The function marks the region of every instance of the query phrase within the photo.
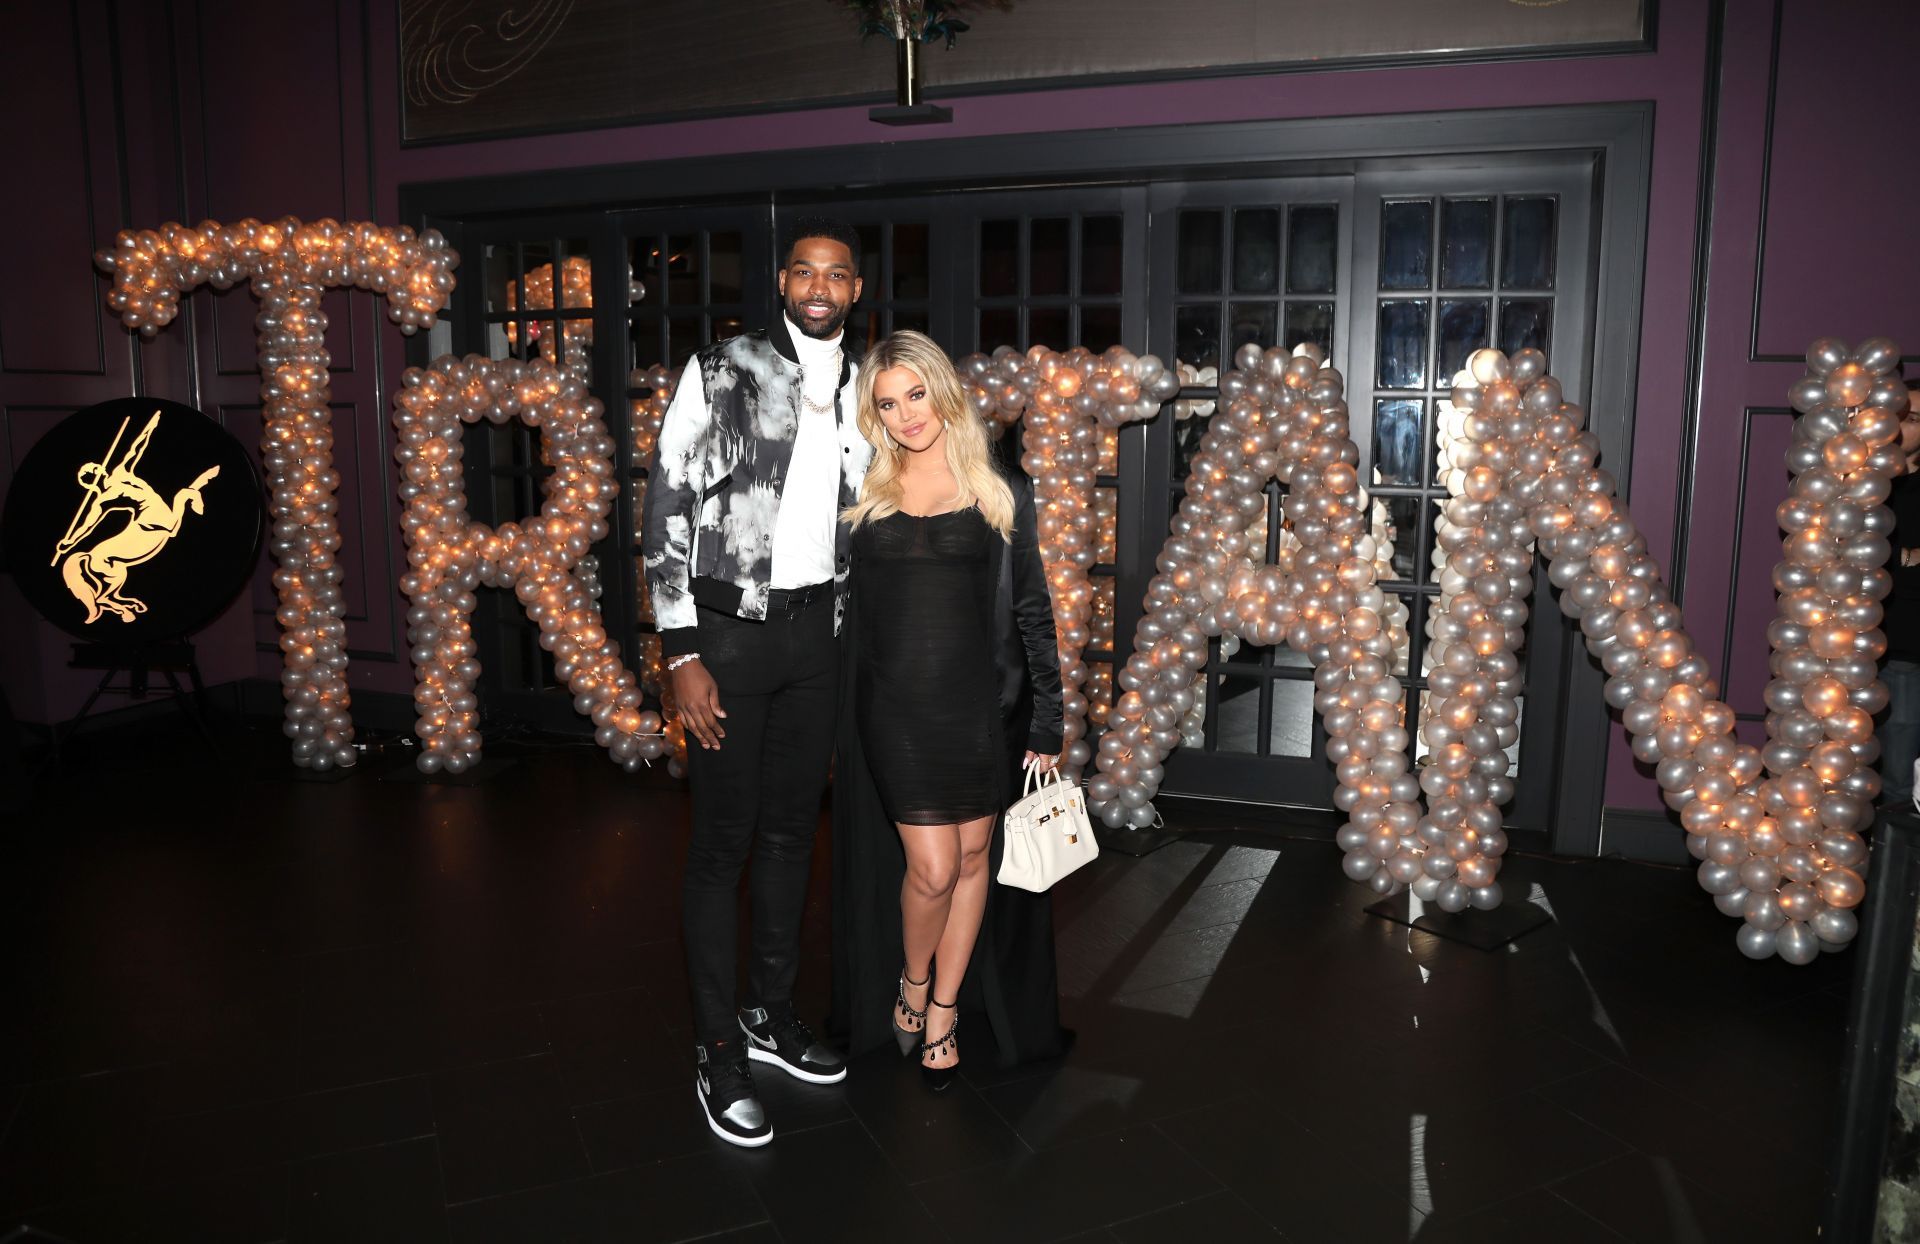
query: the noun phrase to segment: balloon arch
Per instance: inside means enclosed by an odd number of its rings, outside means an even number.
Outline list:
[[[1745,743],[1610,475],[1596,465],[1600,446],[1538,351],[1474,353],[1440,416],[1440,466],[1450,496],[1435,529],[1439,601],[1428,617],[1427,702],[1412,721],[1394,662],[1406,652],[1406,610],[1379,586],[1389,564],[1379,511],[1359,475],[1341,376],[1318,347],[1240,349],[1195,457],[1096,744],[1083,652],[1099,622],[1088,572],[1099,556],[1096,474],[1108,430],[1158,416],[1182,384],[1158,359],[1125,351],[1001,350],[960,363],[981,416],[1023,425],[1022,464],[1036,482],[1041,539],[1059,630],[1069,764],[1088,766],[1089,801],[1109,827],[1150,825],[1166,756],[1196,729],[1209,640],[1289,645],[1308,657],[1335,775],[1344,871],[1384,895],[1405,888],[1449,911],[1498,907],[1521,663],[1536,555],[1607,676],[1605,695],[1681,820],[1702,886],[1734,917],[1742,953],[1803,964],[1855,937],[1877,781],[1873,717],[1888,701],[1877,675],[1892,518],[1886,506],[1907,399],[1893,343],[1873,338],[1855,350],[1823,338],[1795,387],[1791,494],[1778,511],[1783,532],[1764,747]],[[473,589],[493,585],[516,592],[601,745],[627,769],[684,750],[655,645],[630,672],[602,622],[588,546],[602,537],[618,480],[601,404],[586,392],[583,343],[558,360],[549,339],[535,361],[445,357],[407,372],[394,411],[409,567],[404,577],[424,770],[460,771],[479,760]],[[174,317],[182,293],[249,279],[256,294],[284,661],[285,727],[297,766],[353,764],[329,421],[323,290],[351,286],[384,294],[403,333],[432,322],[451,292],[457,258],[435,231],[289,219],[127,231],[95,261],[115,277],[109,302],[127,326],[150,336]],[[461,426],[483,418],[537,425],[548,475],[540,515],[492,529],[465,517]],[[642,377],[652,395],[634,407],[636,453],[651,451],[674,379],[659,367]],[[1287,485],[1277,561],[1261,564],[1267,480]],[[553,300],[551,268],[527,298]],[[667,720],[643,707],[644,691],[661,697]],[[1413,763],[1413,731],[1427,747],[1425,765]]]

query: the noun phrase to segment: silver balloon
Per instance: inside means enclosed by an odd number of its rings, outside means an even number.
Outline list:
[[[149,338],[176,316],[181,296],[206,283],[222,289],[247,279],[261,306],[256,318],[263,402],[262,455],[268,478],[285,677],[286,717],[294,764],[323,771],[357,762],[348,688],[342,572],[334,557],[341,544],[334,498],[339,480],[332,458],[330,386],[322,297],[328,288],[354,287],[385,294],[389,317],[407,334],[432,324],[448,299],[458,258],[437,232],[325,219],[308,223],[289,217],[266,223],[250,218],[227,226],[208,220],[192,229],[170,221],[157,230],[124,231],[95,261],[115,278],[107,300],[125,326]]]

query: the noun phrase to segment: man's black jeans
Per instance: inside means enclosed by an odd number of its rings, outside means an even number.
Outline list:
[[[833,593],[830,587],[818,599],[792,613],[770,610],[766,622],[748,621],[703,607],[697,612],[700,660],[716,681],[726,735],[718,750],[707,750],[688,737],[693,826],[684,877],[684,930],[697,1040],[704,1043],[737,1037],[735,985],[737,968],[737,896],[741,873],[750,858],[751,952],[746,995],[738,1005],[778,1010],[791,1004],[813,847],[835,736],[839,653],[833,630]]]

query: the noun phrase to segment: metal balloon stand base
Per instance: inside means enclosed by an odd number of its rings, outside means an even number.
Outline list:
[[[1096,840],[1102,851],[1138,858],[1148,855],[1177,840],[1180,834],[1163,828],[1115,829],[1097,823],[1094,828]]]
[[[519,759],[510,757],[490,757],[458,774],[450,773],[443,769],[431,774],[420,771],[411,757],[379,773],[378,781],[399,784],[464,787],[484,785],[518,767]]]
[[[1379,901],[1364,909],[1368,914],[1487,952],[1492,952],[1552,923],[1552,915],[1531,902],[1512,901],[1490,911],[1467,910],[1459,913],[1446,913],[1433,903],[1424,903],[1418,916],[1412,915],[1412,894],[1405,892]]]
[[[283,756],[273,759],[271,776],[278,779],[303,784],[331,785],[353,779],[360,771],[360,765],[344,766],[336,765],[323,770],[289,764]]]

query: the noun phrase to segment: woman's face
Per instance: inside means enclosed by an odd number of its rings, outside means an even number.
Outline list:
[[[912,369],[902,366],[882,371],[875,378],[873,393],[877,411],[886,430],[895,442],[910,452],[921,453],[938,446],[946,427],[935,409],[924,381]]]

